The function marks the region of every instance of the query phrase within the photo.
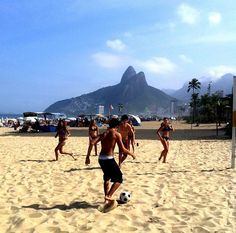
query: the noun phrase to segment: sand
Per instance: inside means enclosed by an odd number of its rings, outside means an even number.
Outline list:
[[[85,166],[84,162],[88,144],[87,129],[71,129],[72,134],[67,143],[65,150],[75,152],[77,161],[68,156],[60,156],[58,162],[51,162],[54,157],[54,149],[57,143],[53,133],[35,133],[19,134],[8,128],[0,128],[0,233],[20,232],[24,233],[69,232],[90,232],[94,233],[107,232],[150,232],[177,233],[186,232],[203,233],[208,232],[227,233],[236,232],[236,170],[230,169],[231,145],[231,140],[226,138],[221,130],[216,137],[215,124],[196,127],[177,122],[173,123],[176,130],[172,135],[169,152],[166,164],[160,163],[158,157],[162,149],[161,143],[156,139],[155,130],[160,122],[144,122],[141,127],[136,127],[137,141],[140,145],[135,147],[136,161],[129,156],[122,167],[124,182],[114,197],[118,198],[121,191],[129,191],[132,195],[131,201],[126,204],[120,205],[109,213],[102,213],[97,210],[98,206],[103,202],[103,186],[102,173],[93,150],[91,157],[91,166]],[[116,149],[115,157],[119,156]]]

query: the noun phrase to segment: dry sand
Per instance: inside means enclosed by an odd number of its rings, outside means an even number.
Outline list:
[[[203,233],[208,232],[227,233],[236,232],[236,170],[230,169],[231,146],[231,140],[224,137],[221,130],[216,134],[215,125],[201,125],[192,129],[189,125],[178,122],[174,122],[175,131],[170,142],[170,151],[165,165],[157,161],[162,148],[161,144],[154,133],[160,122],[144,122],[141,127],[136,127],[137,141],[140,145],[134,148],[138,159],[133,160],[129,156],[122,168],[124,182],[116,195],[117,199],[121,191],[127,190],[132,193],[132,199],[128,204],[118,206],[115,210],[108,213],[101,213],[96,209],[103,201],[103,188],[102,173],[93,150],[91,157],[91,166],[85,166],[84,162],[88,144],[87,129],[71,129],[72,134],[67,143],[65,150],[75,152],[77,161],[68,156],[60,156],[58,162],[51,162],[54,157],[54,149],[57,143],[53,133],[44,133],[36,134],[32,133],[24,134],[15,133],[13,129],[0,128],[0,233],[15,233],[78,232],[90,232],[94,233],[107,232],[132,232],[175,233],[186,232]]]

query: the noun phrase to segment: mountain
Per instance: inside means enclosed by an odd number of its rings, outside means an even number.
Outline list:
[[[98,109],[99,105],[104,105],[105,114],[108,114],[110,105],[114,107],[111,114],[119,114],[119,109],[118,107],[121,103],[123,106],[122,112],[126,112],[132,114],[149,113],[162,114],[166,114],[170,112],[170,108],[171,102],[176,102],[176,99],[166,94],[162,91],[148,85],[145,76],[146,75],[142,72],[137,73],[132,66],[129,66],[122,76],[120,83],[113,86],[104,87],[93,92],[69,99],[59,101],[49,106],[45,111],[54,112],[62,112],[68,115],[89,114],[94,114],[98,113]]]
[[[211,89],[210,87],[211,94],[216,92],[217,91],[223,91],[224,96],[225,95],[230,94],[232,93],[233,81],[233,74],[226,74],[214,81],[210,81],[213,80],[209,77],[203,77],[200,79],[198,80],[202,83],[201,84],[201,89],[199,90],[199,94],[202,95],[207,93],[209,84],[210,84]],[[190,100],[192,92],[190,90],[189,94],[187,91],[188,87],[188,82],[186,82],[183,86],[183,87],[177,90],[162,90],[166,93],[171,96],[172,96],[177,99],[181,100],[185,102]],[[200,80],[204,80],[205,81],[200,81]]]

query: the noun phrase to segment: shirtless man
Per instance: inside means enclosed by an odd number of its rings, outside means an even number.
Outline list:
[[[128,120],[129,120],[127,115],[122,115],[121,120],[121,122],[119,126],[118,131],[120,132],[122,139],[123,145],[124,143],[125,148],[129,150],[130,148],[130,142],[129,137],[133,138],[134,136],[134,132],[131,126],[128,122]],[[121,165],[127,157],[127,155],[126,153],[119,150],[119,166],[121,166]]]
[[[114,149],[117,143],[119,148],[122,152],[131,155],[135,160],[135,155],[125,148],[122,142],[122,138],[120,133],[116,131],[119,125],[119,121],[116,119],[112,118],[109,122],[109,127],[104,133],[99,135],[96,140],[92,140],[92,143],[96,143],[101,140],[101,151],[99,157],[99,163],[103,171],[104,175],[103,174],[104,184],[104,191],[105,197],[104,208],[108,208],[117,204],[115,200],[112,197],[123,181],[122,174],[119,167],[114,158]],[[87,156],[85,162],[86,165],[90,164],[90,161],[89,156]],[[110,186],[110,181],[114,183]]]

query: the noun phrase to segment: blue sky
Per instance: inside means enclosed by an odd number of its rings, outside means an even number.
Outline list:
[[[175,0],[168,1],[164,0],[54,0],[0,0],[0,78],[1,82],[0,95],[0,112],[19,113],[26,111],[42,111],[56,101],[79,96],[106,86],[110,86],[119,83],[122,75],[129,65],[132,65],[137,72],[141,71],[145,73],[148,84],[159,89],[179,89],[185,82],[195,78],[202,79],[209,76],[215,79],[226,73],[236,74],[236,2],[232,0],[179,1]]]

